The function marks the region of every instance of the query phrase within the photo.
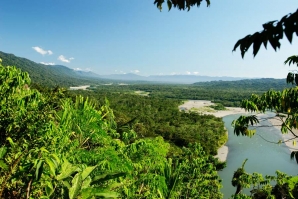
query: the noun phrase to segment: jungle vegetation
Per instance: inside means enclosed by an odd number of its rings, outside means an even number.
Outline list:
[[[221,119],[210,116],[204,116],[193,112],[189,113],[178,110],[178,106],[182,104],[183,100],[192,99],[204,99],[219,103],[215,108],[222,109],[223,105],[228,106],[239,106],[241,101],[252,93],[262,94],[266,89],[278,88],[280,90],[289,87],[284,80],[268,79],[259,79],[257,80],[246,80],[226,82],[221,81],[197,83],[193,85],[162,85],[144,84],[122,85],[93,85],[89,90],[83,91],[69,91],[44,82],[37,84],[25,84],[25,88],[33,89],[47,100],[42,103],[47,104],[48,110],[39,110],[45,113],[50,112],[52,108],[56,111],[61,112],[65,106],[62,102],[67,99],[71,103],[79,103],[78,95],[84,96],[81,100],[86,99],[95,110],[101,110],[106,106],[112,113],[110,128],[117,136],[111,138],[120,140],[129,146],[144,139],[147,142],[158,139],[162,139],[162,145],[158,145],[158,149],[164,144],[167,146],[166,151],[163,155],[163,161],[179,161],[184,150],[195,145],[200,147],[199,151],[206,156],[215,155],[218,147],[225,143],[227,138],[225,132]],[[109,193],[111,197],[128,197],[141,198],[148,194],[152,194],[152,190],[146,192],[141,190],[137,195],[135,191],[130,195],[119,189],[103,189],[101,184],[97,185],[101,188],[95,190],[96,194],[100,189],[100,194]],[[132,167],[128,167],[125,171],[121,170],[117,171],[112,169],[103,171],[100,175],[107,176],[114,179],[106,182],[104,177],[100,183],[118,182],[120,178],[127,178],[126,174],[130,172]],[[38,158],[34,159],[35,165],[27,166],[33,171],[41,166],[47,167],[44,156],[41,160]],[[25,197],[20,195],[12,195],[17,192],[13,189],[3,188],[3,196],[12,198]],[[18,185],[18,189],[28,194],[28,196],[32,196],[31,187],[33,182],[21,180],[24,185],[27,185],[26,191]],[[4,164],[3,168],[8,165],[6,157],[8,149],[6,145],[1,148],[3,154],[1,158]],[[91,163],[86,160],[80,160],[83,166],[90,169],[97,165],[96,161]],[[213,158],[212,163],[215,171],[223,168],[224,165]],[[42,197],[56,198],[56,182],[52,182],[53,190],[48,195]],[[63,183],[68,180],[68,189],[73,185],[69,181],[78,173],[74,172]],[[79,158],[93,159],[94,155],[90,155],[86,152]],[[59,188],[64,190],[64,197],[70,197],[69,192],[66,188]],[[63,162],[59,159],[58,161],[60,165],[55,167],[56,170],[62,168]],[[77,160],[66,159],[67,162],[77,165]],[[101,161],[105,161],[108,165],[110,160],[106,160],[107,156],[102,156]],[[145,186],[143,182],[139,185],[133,185],[136,191],[139,187],[137,186]],[[40,192],[51,189],[41,186]],[[21,130],[15,132],[22,132],[26,123],[25,121]],[[6,181],[12,178],[12,174],[9,174]],[[87,198],[97,196],[90,193]],[[77,130],[82,131],[82,127],[76,127]],[[194,194],[193,198],[203,196]],[[159,192],[160,188],[154,188],[155,191]],[[73,120],[73,126],[78,121]],[[79,194],[74,197],[84,197]],[[42,121],[49,121],[48,117]],[[219,179],[216,186],[220,186]],[[77,155],[72,153],[71,158]],[[87,123],[86,125],[93,125],[93,123]],[[147,177],[148,172],[142,176]],[[9,120],[4,123],[9,125]],[[163,193],[165,198],[168,193]],[[179,197],[172,195],[170,198]],[[35,111],[36,117],[40,117]],[[86,140],[90,139],[88,135]],[[71,143],[74,137],[71,137]],[[70,150],[75,151],[72,147]],[[35,74],[39,74],[37,70]],[[28,105],[24,105],[24,109]],[[84,128],[90,128],[86,126]],[[150,155],[148,161],[150,161]],[[37,166],[39,160],[39,166]]]
[[[196,141],[190,143],[186,146],[176,147],[174,154],[172,149],[172,144],[158,135],[143,137],[128,125],[122,125],[116,122],[114,113],[106,99],[102,102],[98,103],[94,100],[79,95],[67,97],[65,90],[57,88],[43,93],[30,87],[30,79],[28,74],[13,66],[3,66],[0,62],[0,101],[1,105],[0,114],[0,198],[155,198],[222,198],[220,191],[221,184],[217,173],[217,169],[222,169],[222,164],[209,153]],[[186,119],[186,123],[180,123],[176,126],[190,128],[187,124],[196,120],[198,115],[191,115],[187,117],[185,113],[179,113],[180,119]],[[149,109],[149,102],[141,99],[139,107],[145,109]],[[166,106],[159,105],[151,108],[155,111],[157,107],[163,109],[170,109]],[[137,110],[133,109],[131,114],[135,114]],[[130,114],[122,117],[131,117]],[[219,126],[223,124],[218,122]]]
[[[164,115],[169,118],[180,119],[168,124],[167,128],[179,128],[183,126],[191,129],[195,127],[187,125],[194,122],[207,126],[214,118],[203,117],[199,115],[180,112],[160,103],[171,104],[179,103],[181,99],[157,98],[148,99],[143,96],[132,96],[139,101],[132,101],[131,96],[112,97],[107,101],[108,96],[116,93],[99,96],[94,95],[90,97],[70,94],[59,88],[45,92],[41,92],[31,87],[29,75],[16,68],[0,64],[0,101],[1,105],[0,114],[0,197],[5,198],[166,198],[222,198],[220,191],[220,180],[217,174],[217,170],[222,168],[220,163],[212,156],[212,150],[208,150],[208,146],[201,146],[200,138],[196,138],[194,133],[186,143],[175,142],[175,138],[181,135],[171,134],[169,130],[153,129],[145,121],[153,123],[146,114],[137,115],[140,109],[163,123],[161,116],[154,112],[166,109],[171,115]],[[231,183],[236,187],[234,198],[296,198],[298,179],[279,172],[274,176],[263,177],[258,173],[249,174],[245,172],[245,160],[242,166],[235,172]],[[275,110],[282,121],[282,132],[286,133],[297,127],[297,73],[289,73],[287,81],[295,86],[281,91],[269,91],[262,95],[254,95],[248,100],[244,100],[240,105],[250,111],[256,111]],[[291,43],[293,33],[297,31],[297,12],[285,16],[279,21],[273,21],[263,25],[264,30],[245,37],[235,44],[234,50],[240,47],[242,58],[253,43],[253,55],[257,54],[262,43],[266,48],[268,41],[275,50],[280,47],[279,40],[283,38],[283,33]],[[250,136],[254,133],[248,127],[259,122],[255,115],[247,117],[242,117],[235,121],[235,133]],[[188,9],[192,6],[201,4],[202,0],[167,0],[168,8]],[[241,193],[242,187],[253,187],[250,197]],[[127,104],[114,112],[111,107],[119,103]],[[285,62],[297,64],[297,56],[292,56]],[[155,3],[160,9],[165,0],[156,0]],[[131,108],[131,101],[137,104],[138,109]],[[143,125],[150,129],[149,134],[142,129]],[[297,152],[292,152],[291,157],[297,159]],[[149,100],[156,100],[154,105]],[[144,116],[145,120],[137,120]],[[211,2],[206,0],[207,6]],[[118,120],[114,119],[118,113]],[[184,119],[186,123],[178,121]],[[272,186],[271,181],[276,181]],[[217,148],[216,142],[213,147]]]

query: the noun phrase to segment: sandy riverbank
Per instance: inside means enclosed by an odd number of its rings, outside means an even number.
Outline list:
[[[244,109],[236,107],[226,107],[227,110],[220,110],[218,111],[211,108],[210,105],[214,105],[215,104],[210,101],[204,100],[189,100],[191,101],[186,101],[184,104],[179,106],[180,111],[181,110],[190,111],[194,111],[198,112],[202,114],[206,114],[213,115],[217,117],[223,117],[228,115],[237,114],[246,113]]]
[[[293,140],[297,140],[295,141],[298,142],[298,139],[293,139],[294,137],[295,136],[291,133],[290,132],[286,134],[282,134],[280,131],[283,140],[286,145],[289,149],[291,151],[298,151],[298,145],[293,145]],[[276,117],[274,118],[268,119],[268,120],[273,126],[279,130],[281,130],[281,125],[282,123],[278,117]],[[298,130],[294,128],[293,133],[295,133],[295,135],[298,135]]]
[[[190,111],[194,111],[198,112],[202,114],[206,114],[213,115],[217,117],[223,117],[228,115],[239,114],[244,114],[246,113],[244,109],[235,107],[227,107],[226,106],[227,110],[222,110],[218,111],[213,109],[208,106],[213,105],[215,104],[210,101],[204,100],[188,100],[190,101],[186,101],[184,104],[179,106],[180,111],[181,110]],[[218,154],[214,157],[216,157],[221,161],[226,161],[228,153],[228,147],[224,145],[218,149]]]
[[[73,90],[85,90],[90,87],[90,85],[86,85],[84,86],[71,87],[68,89]]]

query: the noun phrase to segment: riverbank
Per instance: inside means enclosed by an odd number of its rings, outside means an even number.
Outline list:
[[[283,134],[280,132],[282,137],[282,138],[284,142],[291,152],[294,151],[298,151],[298,145],[293,145],[293,140],[297,140],[295,141],[298,142],[298,138],[294,139],[296,137],[291,133]],[[269,122],[276,128],[280,131],[282,122],[278,117],[276,117],[268,119]],[[294,129],[293,132],[296,135],[298,135],[298,130],[296,129]]]
[[[246,113],[244,109],[237,107],[226,107],[226,110],[215,110],[208,106],[215,105],[215,104],[210,101],[204,100],[190,100],[188,101],[187,101],[183,104],[179,106],[180,111],[181,110],[188,111],[194,111],[202,114],[206,114],[213,115],[216,117],[223,117],[229,115],[235,114],[239,114]]]
[[[210,101],[204,100],[191,100],[187,101],[183,104],[179,106],[180,111],[181,110],[188,111],[194,111],[203,114],[209,115],[213,115],[216,117],[223,117],[229,115],[239,114],[243,114],[247,113],[244,109],[236,107],[226,107],[226,110],[215,110],[209,106],[213,105],[215,104]],[[221,161],[226,161],[229,150],[227,146],[225,145],[223,145],[223,146],[219,148],[216,157]]]

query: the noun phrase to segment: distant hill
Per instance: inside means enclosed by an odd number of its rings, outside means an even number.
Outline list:
[[[137,75],[132,73],[129,73],[125,74],[118,74],[104,75],[100,75],[101,78],[113,80],[128,81],[147,81],[147,78],[143,76]]]
[[[203,76],[193,75],[160,75],[146,76],[142,76],[131,73],[126,73],[128,74],[118,74],[110,75],[100,76],[101,78],[117,80],[128,81],[141,81],[154,82],[161,83],[182,84],[192,84],[196,82],[217,81],[223,80],[226,81],[234,81],[243,79],[247,79],[249,78],[229,77],[224,77],[226,76],[220,77]]]
[[[249,79],[234,81],[219,81],[203,82],[199,82],[192,84],[195,86],[206,88],[211,87],[209,88],[222,90],[229,89],[237,89],[242,88],[247,90],[262,91],[267,91],[271,89],[278,90],[282,90],[285,88],[289,88],[293,86],[291,85],[286,83],[286,79],[263,78],[262,78],[258,79]]]
[[[90,72],[76,71],[65,66],[59,65],[46,65],[34,62],[25,58],[18,57],[12,54],[5,53],[0,51],[0,57],[4,66],[15,66],[19,68],[23,71],[28,72],[31,79],[33,83],[41,84],[50,86],[50,87],[59,85],[60,86],[75,86],[87,84],[92,84],[101,82],[105,82],[99,78],[97,74]]]

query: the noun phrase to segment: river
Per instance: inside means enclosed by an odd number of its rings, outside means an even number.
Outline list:
[[[275,171],[278,170],[286,173],[290,175],[298,175],[298,166],[296,162],[290,159],[290,152],[288,148],[284,143],[280,145],[269,143],[264,140],[259,136],[257,134],[261,135],[265,138],[272,141],[277,141],[281,139],[281,135],[279,130],[273,127],[259,128],[258,127],[256,135],[251,138],[242,136],[238,136],[234,135],[231,123],[234,119],[238,118],[241,115],[229,115],[222,118],[228,131],[229,137],[227,144],[229,151],[227,158],[227,166],[224,170],[219,172],[219,174],[222,179],[223,189],[222,187],[222,192],[224,195],[224,199],[228,199],[236,190],[231,184],[232,177],[234,172],[242,165],[243,161],[247,158],[248,160],[245,165],[245,170],[250,173],[256,172],[264,174],[262,176],[269,175],[275,175]],[[269,124],[266,120],[262,124],[267,125]],[[249,193],[249,189],[245,189],[245,193]]]

